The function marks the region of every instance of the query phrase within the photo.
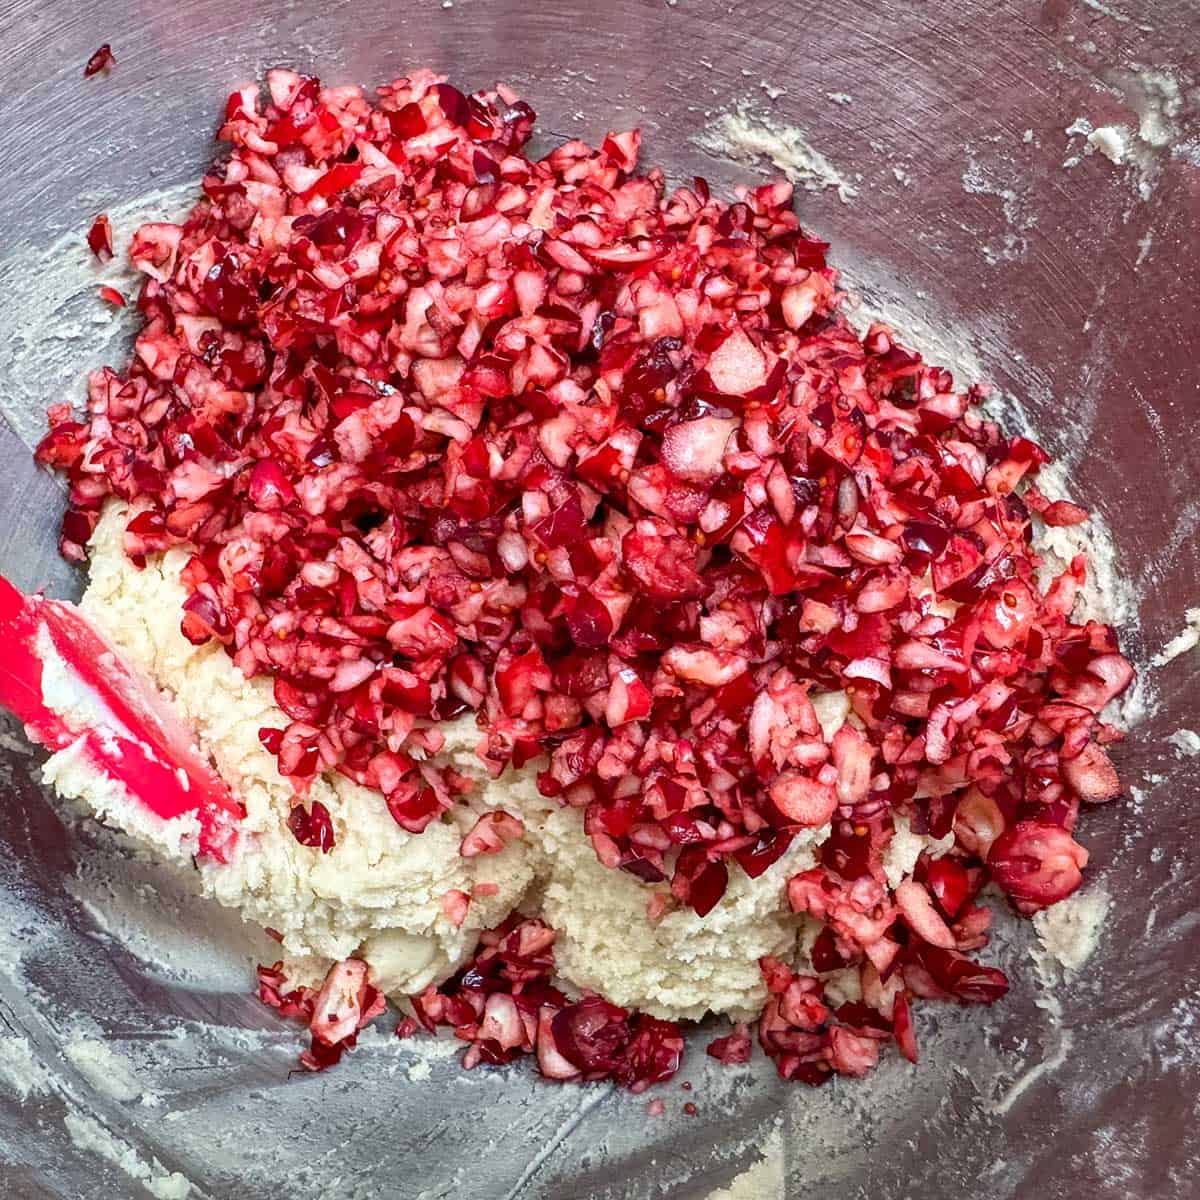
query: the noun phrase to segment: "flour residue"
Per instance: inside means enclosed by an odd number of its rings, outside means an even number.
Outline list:
[[[727,1188],[722,1188],[710,1193],[706,1200],[785,1200],[785,1183],[783,1141],[777,1129],[762,1143],[760,1160],[737,1176]]]
[[[14,1035],[0,1036],[0,1086],[14,1094],[23,1105],[31,1096],[43,1095],[50,1091],[52,1082],[49,1071],[34,1057],[27,1037]]]
[[[1118,166],[1125,162],[1130,150],[1130,132],[1125,126],[1107,125],[1094,129],[1088,136],[1089,143],[1113,163]]]
[[[1126,24],[1130,21],[1129,17],[1110,5],[1102,2],[1102,0],[1083,0],[1084,6],[1102,15],[1107,16],[1119,23]]]
[[[961,176],[962,188],[967,194],[999,200],[1006,228],[998,240],[981,244],[981,252],[990,264],[1020,260],[1028,251],[1028,234],[1036,224],[1036,217],[1030,206],[1027,186],[1022,182],[1020,169],[1009,163],[1001,162],[986,165],[969,153],[967,165]]]
[[[1069,1029],[1059,1027],[1059,1037],[1058,1044],[1051,1054],[1036,1062],[1019,1076],[990,1107],[991,1111],[1000,1117],[1006,1115],[1026,1091],[1041,1079],[1056,1072],[1069,1058],[1074,1042],[1073,1035]]]
[[[75,1035],[64,1045],[64,1055],[67,1060],[95,1090],[123,1103],[133,1102],[143,1097],[146,1091],[128,1059],[110,1044],[99,1039]]]
[[[133,1147],[91,1117],[72,1110],[64,1118],[64,1123],[73,1143],[81,1150],[98,1155],[118,1167],[133,1180],[140,1182],[156,1200],[187,1200],[193,1193],[192,1184],[179,1172],[169,1172],[155,1159],[146,1162]]]
[[[809,191],[835,190],[843,203],[849,203],[858,193],[858,187],[822,153],[813,147],[799,127],[781,124],[758,113],[747,103],[741,102],[731,111],[719,115],[710,127],[693,140],[705,153],[759,168],[765,159],[795,184]]]
[[[1200,607],[1193,607],[1186,611],[1184,628],[1166,643],[1160,651],[1155,654],[1151,660],[1151,665],[1155,667],[1163,667],[1177,658],[1195,649],[1200,643]]]
[[[147,1160],[92,1113],[89,1099],[66,1074],[47,1061],[31,1041],[31,1035],[0,1035],[0,1088],[12,1094],[24,1106],[34,1098],[48,1106],[56,1105],[62,1114],[62,1125],[74,1146],[86,1154],[95,1154],[116,1166],[157,1200],[186,1200],[197,1193],[184,1174],[166,1169],[153,1155]],[[69,1019],[57,1014],[63,1038],[61,1055],[93,1091],[118,1104],[141,1099],[144,1104],[157,1103],[157,1098],[143,1087],[132,1065],[114,1046],[71,1029]],[[52,1016],[51,1002],[33,984],[25,982],[26,993],[40,1005],[39,1018]]]

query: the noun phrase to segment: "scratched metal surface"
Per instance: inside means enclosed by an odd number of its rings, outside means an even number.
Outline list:
[[[801,194],[801,212],[870,299],[900,294],[913,317],[966,338],[983,373],[1019,402],[1052,450],[1068,454],[1078,497],[1106,515],[1140,599],[1140,632],[1128,630],[1134,652],[1145,657],[1179,629],[1185,604],[1200,601],[1197,532],[1199,376],[1195,358],[1200,138],[1194,85],[1200,14],[1191,0],[927,1],[923,3],[615,1],[605,4],[370,0],[275,3],[0,0],[0,297],[0,408],[28,438],[30,410],[60,398],[67,381],[10,356],[57,238],[85,229],[95,211],[199,176],[225,92],[274,62],[369,85],[430,63],[469,87],[506,79],[531,97],[546,141],[641,123],[648,157],[680,179],[701,171],[722,188],[750,171],[690,142],[739,99],[804,133],[841,171],[857,175],[857,198]],[[1197,654],[1153,675],[1160,705],[1118,754],[1143,801],[1090,815],[1084,837],[1118,906],[1100,952],[1062,1002],[1072,1049],[1037,1007],[1029,972],[994,1014],[921,1011],[927,1054],[915,1071],[893,1064],[865,1083],[814,1092],[780,1085],[761,1067],[732,1086],[704,1068],[700,1034],[689,1058],[699,1116],[680,1116],[681,1093],[667,1092],[668,1116],[647,1120],[643,1099],[536,1084],[527,1070],[464,1077],[451,1061],[433,1063],[431,1080],[410,1083],[386,1046],[365,1048],[325,1077],[286,1080],[293,1043],[236,985],[195,989],[164,982],[127,951],[102,941],[63,885],[88,845],[70,840],[17,753],[1,749],[0,883],[10,919],[0,979],[0,1017],[54,1071],[70,1015],[88,1013],[113,1040],[157,1066],[158,1107],[115,1102],[79,1080],[21,1103],[0,1088],[0,1193],[17,1198],[144,1195],[122,1168],[73,1144],[63,1129],[66,1104],[75,1103],[142,1156],[184,1173],[205,1196],[296,1197],[702,1197],[753,1162],[763,1129],[783,1119],[790,1197],[830,1188],[879,1200],[911,1196],[1182,1197],[1194,1195],[1200,1059],[1196,1047],[1197,780],[1162,738],[1196,721]],[[79,583],[52,553],[61,492],[33,469],[20,436],[0,433],[0,568],[21,584],[69,594]],[[1063,131],[1076,119],[1136,125],[1156,95],[1171,135],[1135,168],[1086,154]],[[102,40],[112,41],[120,66],[107,78],[83,82],[81,64]],[[1179,82],[1178,105],[1163,100],[1153,69]],[[1066,1059],[1056,1072],[1021,1074],[1056,1055]],[[64,321],[81,297],[61,296]]]

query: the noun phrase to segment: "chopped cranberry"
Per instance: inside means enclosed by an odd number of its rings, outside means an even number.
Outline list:
[[[137,562],[172,547],[187,548],[180,630],[192,643],[219,645],[247,676],[264,675],[283,714],[259,738],[299,793],[330,771],[381,792],[396,823],[416,836],[466,800],[463,780],[434,753],[430,724],[471,713],[488,768],[497,774],[538,760],[537,787],[556,803],[579,807],[599,861],[649,885],[650,912],[677,903],[706,918],[737,878],[768,873],[805,828],[830,827],[813,867],[782,881],[791,907],[824,924],[812,952],[816,970],[859,968],[879,1021],[828,1015],[818,981],[787,975],[759,1021],[759,1038],[783,1077],[815,1084],[870,1068],[881,1031],[915,1059],[907,992],[966,1001],[997,999],[1006,981],[961,954],[987,941],[986,915],[973,899],[989,875],[1028,913],[1077,888],[1087,855],[1071,836],[1080,808],[1120,794],[1101,713],[1134,679],[1111,628],[1071,616],[1088,567],[1082,555],[1043,591],[1032,525],[1074,525],[1087,513],[1037,490],[1046,453],[1025,438],[1009,438],[982,412],[983,387],[962,388],[879,324],[855,332],[823,244],[803,231],[782,181],[718,200],[703,181],[668,192],[660,172],[638,170],[639,132],[611,132],[596,150],[573,140],[534,161],[525,151],[535,114],[506,87],[468,94],[421,70],[370,97],[285,70],[229,96],[219,136],[231,150],[203,179],[204,199],[181,224],[153,221],[134,232],[129,258],[142,275],[137,348],[125,369],[93,372],[83,415],[56,404],[36,456],[68,477],[61,551],[80,562],[108,496],[129,504],[124,550]],[[482,944],[470,971],[413,1002],[423,1024],[451,1024],[469,1044],[468,1066],[533,1053],[544,1075],[562,1080],[607,1076],[635,1089],[673,1072],[679,1056],[674,1027],[552,989],[538,955],[500,949],[523,921]],[[899,819],[955,845],[891,890],[883,862]],[[523,831],[517,817],[490,810],[462,838],[465,857],[498,853]],[[302,845],[332,849],[332,820],[321,804],[299,801],[287,823]],[[471,894],[449,888],[440,911],[455,926],[469,920]],[[101,216],[87,237],[97,258],[112,254],[111,228]],[[354,1034],[308,1052],[317,1067],[337,1057]],[[846,715],[830,725],[829,692]],[[113,61],[106,45],[88,73]]]
[[[543,1075],[563,1081],[611,1079],[636,1093],[670,1078],[677,1071],[683,1052],[683,1037],[676,1024],[625,1010],[589,993],[573,1004],[547,982],[554,970],[554,932],[538,920],[522,920],[516,913],[499,926],[483,933],[470,963],[437,989],[432,987],[412,1001],[418,1019],[431,1031],[440,1025],[453,1026],[458,1037],[469,1043],[464,1065],[506,1063],[523,1054],[536,1054]]]
[[[706,1048],[706,1053],[724,1064],[740,1064],[749,1061],[752,1049],[750,1036],[746,1026],[739,1024],[731,1034],[713,1040]]]
[[[85,77],[90,77],[114,65],[116,61],[110,44],[104,43],[90,56],[84,68],[83,73]]]
[[[106,262],[113,257],[113,246],[111,222],[106,214],[100,214],[95,219],[87,235],[87,243],[94,256],[102,262]]]
[[[771,787],[770,795],[775,807],[791,821],[803,826],[819,826],[828,822],[837,806],[837,795],[833,787],[797,772],[789,772],[779,776]]]
[[[917,943],[904,967],[905,978],[916,993],[930,998],[953,999],[964,1004],[981,1003],[990,1005],[1007,994],[1008,982],[1003,973],[997,969],[981,966],[957,951],[939,948],[928,944]]]
[[[1096,742],[1088,742],[1074,758],[1063,758],[1062,772],[1065,779],[1082,800],[1092,803],[1102,803],[1113,799],[1120,795],[1121,787],[1116,771],[1106,752]]]
[[[910,1005],[906,994],[902,991],[895,996],[893,1003],[893,1032],[898,1047],[905,1058],[914,1065],[918,1060],[918,1050]]]
[[[1042,821],[1020,821],[1003,833],[992,846],[986,865],[994,879],[1023,911],[1033,911],[1056,903],[1076,891],[1082,882],[1081,870],[1088,862],[1088,853],[1060,826]]]
[[[320,1071],[336,1064],[346,1050],[354,1049],[360,1030],[381,1013],[387,1005],[384,997],[370,982],[368,964],[354,959],[349,959],[332,965],[320,990],[301,987],[286,992],[282,990],[285,980],[281,961],[270,968],[258,966],[259,996],[263,1003],[278,1010],[281,1016],[308,1025],[312,1037],[310,1047],[299,1057],[303,1066],[310,1071]]]
[[[930,861],[926,870],[926,879],[929,889],[945,917],[950,920],[955,919],[965,903],[970,893],[970,886],[966,870],[954,860],[947,857]]]
[[[299,844],[320,849],[325,854],[334,847],[334,836],[331,819],[327,809],[320,801],[313,801],[307,808],[302,802],[294,805],[288,818],[288,825]]]

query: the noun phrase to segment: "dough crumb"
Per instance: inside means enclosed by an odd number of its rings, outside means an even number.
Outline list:
[[[1185,627],[1166,644],[1151,660],[1151,666],[1161,667],[1200,645],[1200,606],[1187,609],[1185,616]]]
[[[883,854],[883,866],[890,888],[895,889],[912,872],[922,852],[928,849],[932,858],[940,858],[954,847],[954,834],[950,832],[940,839],[912,832],[909,820],[899,815],[895,820],[895,831]]]
[[[1128,131],[1121,126],[1103,126],[1093,130],[1088,136],[1088,143],[1116,165],[1122,165],[1126,160],[1129,148]]]
[[[1168,736],[1166,740],[1174,747],[1178,755],[1192,757],[1200,755],[1200,736],[1194,731],[1187,729],[1179,729]]]
[[[1111,903],[1110,895],[1101,886],[1096,885],[1087,890],[1080,892],[1036,914],[1033,923],[1041,948],[1069,973],[1078,972],[1092,956],[1098,944]]]
[[[760,1147],[762,1158],[735,1178],[728,1187],[711,1192],[706,1200],[785,1200],[785,1174],[782,1136],[777,1129]]]
[[[0,1040],[0,1084],[15,1095],[23,1105],[31,1096],[47,1094],[51,1089],[51,1078],[45,1067],[34,1058],[28,1039],[21,1036],[2,1036]]]
[[[77,1111],[70,1111],[62,1118],[72,1141],[81,1150],[95,1154],[116,1166],[132,1179],[141,1183],[156,1200],[186,1200],[192,1194],[192,1186],[189,1180],[179,1172],[169,1172],[154,1158],[149,1164],[126,1142],[112,1134],[96,1120]]]

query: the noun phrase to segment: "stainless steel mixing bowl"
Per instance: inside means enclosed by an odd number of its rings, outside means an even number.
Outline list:
[[[610,3],[352,0],[294,3],[2,0],[0,13],[0,377],[0,568],[20,584],[72,595],[81,583],[53,552],[62,489],[33,466],[27,447],[45,404],[79,396],[83,368],[119,353],[102,327],[81,237],[96,212],[199,177],[226,92],[277,62],[370,85],[430,63],[472,88],[503,78],[526,92],[539,112],[543,142],[641,123],[648,157],[679,179],[701,171],[719,188],[752,171],[691,141],[741,101],[778,124],[797,126],[856,187],[857,196],[800,192],[800,210],[868,301],[894,305],[916,343],[966,342],[978,370],[1071,466],[1073,495],[1107,519],[1139,603],[1122,636],[1142,663],[1180,627],[1186,604],[1200,602],[1196,530],[1200,473],[1196,287],[1200,145],[1195,78],[1200,12],[1191,0],[927,0],[917,3],[614,0]],[[768,1066],[722,1074],[694,1044],[686,1072],[700,1113],[689,1119],[673,1084],[664,1118],[647,1119],[644,1097],[542,1084],[525,1068],[463,1075],[449,1058],[426,1067],[382,1036],[324,1076],[287,1078],[296,1039],[249,998],[249,952],[239,943],[223,958],[206,908],[187,946],[221,968],[208,975],[160,969],[134,925],[171,933],[153,866],[134,865],[146,909],[119,928],[80,898],[89,864],[111,852],[100,838],[69,834],[35,782],[35,760],[5,739],[0,855],[0,1057],[0,1193],[12,1198],[136,1196],[164,1171],[182,1171],[198,1196],[700,1197],[754,1163],[764,1131],[782,1121],[791,1197],[830,1187],[868,1197],[1183,1197],[1196,1195],[1198,870],[1196,766],[1163,739],[1196,721],[1197,653],[1144,673],[1156,703],[1117,754],[1135,800],[1088,813],[1082,836],[1115,903],[1099,952],[1060,996],[1061,1025],[1039,1005],[1023,926],[1001,937],[1015,992],[989,1015],[925,1005],[920,1014],[925,1057],[917,1069],[892,1061],[870,1080],[814,1091],[773,1081]],[[121,1100],[61,1054],[80,1021],[123,1053],[158,1094]],[[1132,160],[1116,163],[1087,143],[1087,129],[1111,124],[1135,131]],[[80,68],[101,41],[112,42],[119,65],[108,75],[84,81]]]

